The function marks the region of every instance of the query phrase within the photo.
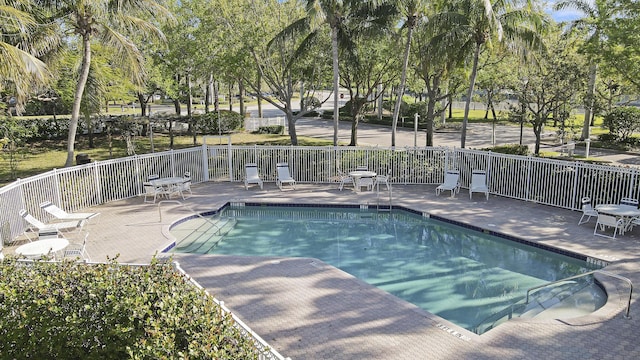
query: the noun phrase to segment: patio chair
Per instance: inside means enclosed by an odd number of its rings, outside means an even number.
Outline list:
[[[256,163],[245,163],[245,189],[248,190],[249,184],[258,184],[261,190],[263,188],[263,180],[259,177],[258,167]]]
[[[389,169],[386,175],[377,175],[375,178],[375,185],[377,189],[378,192],[379,190],[379,185],[382,184],[386,185],[387,190],[390,190],[390,185],[389,181],[391,177],[391,169]]]
[[[578,225],[580,225],[589,221],[591,217],[596,217],[598,216],[598,212],[594,209],[591,203],[591,201],[589,197],[584,197],[581,199],[582,207],[582,215],[579,221]]]
[[[45,201],[40,204],[40,207],[47,212],[52,215],[58,220],[62,221],[79,220],[90,220],[101,214],[97,212],[85,213],[68,213],[64,210],[54,204],[50,201]]]
[[[472,172],[471,183],[469,189],[469,196],[471,200],[473,192],[484,193],[488,201],[489,197],[489,190],[487,184],[487,178],[486,171],[480,170],[473,170]]]
[[[163,186],[155,185],[150,182],[144,182],[143,185],[144,193],[142,194],[144,197],[144,203],[154,203],[158,197],[163,197],[167,198],[173,192],[164,188]],[[147,200],[148,198],[152,198],[152,201]]]
[[[436,188],[436,195],[439,196],[442,191],[451,191],[451,197],[454,197],[456,193],[458,193],[460,188],[459,177],[460,173],[459,170],[447,170],[444,178],[444,182]]]
[[[342,191],[345,185],[349,184],[354,185],[354,178],[349,175],[345,173],[340,170],[337,170],[339,185],[339,190]]]
[[[288,163],[277,163],[276,166],[277,170],[277,174],[276,185],[282,190],[284,184],[290,184],[295,190],[296,184],[296,180],[291,177]]]
[[[594,235],[599,236],[615,239],[616,234],[624,232],[625,225],[623,219],[619,219],[612,215],[602,214],[604,213],[598,213],[597,217],[597,221],[594,230]],[[614,235],[610,236],[604,233],[598,233],[598,228],[600,231],[604,231],[608,228],[614,228],[613,234]]]
[[[191,184],[192,184],[190,172],[189,171],[185,171],[183,175],[183,181],[173,186],[173,187],[170,191],[171,195],[172,194],[178,193],[182,198],[184,200],[186,199],[185,194],[187,191],[189,194],[189,196],[192,196]]]
[[[374,186],[375,178],[373,177],[357,177],[355,180],[355,186],[359,192],[362,187],[366,187],[368,191],[372,191]]]
[[[76,243],[72,243],[67,246],[63,251],[63,258],[74,258],[83,261],[90,261],[90,257],[86,251],[86,244],[88,239],[89,233],[86,233],[83,240],[82,244]]]
[[[46,235],[54,233],[61,233],[62,231],[66,231],[81,230],[85,223],[85,220],[73,221],[62,222],[46,224],[37,219],[30,214],[23,208],[19,213],[22,218],[28,223],[28,230],[35,233]],[[25,236],[29,237],[26,231]],[[32,240],[29,238],[30,242]]]
[[[368,171],[368,167],[365,165],[359,165],[358,167],[357,165],[355,171]]]
[[[634,209],[637,209],[639,204],[637,199],[629,198],[622,198],[619,204],[626,207],[630,207]]]

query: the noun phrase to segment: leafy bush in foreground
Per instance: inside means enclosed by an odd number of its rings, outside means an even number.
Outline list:
[[[121,359],[130,358],[145,359],[188,358],[203,359],[257,359],[258,353],[251,339],[243,337],[229,314],[225,314],[209,295],[189,283],[168,264],[160,264],[155,261],[149,266],[127,266],[114,263],[91,265],[72,262],[52,263],[47,262],[19,263],[14,259],[9,258],[0,263],[0,358],[71,359]]]

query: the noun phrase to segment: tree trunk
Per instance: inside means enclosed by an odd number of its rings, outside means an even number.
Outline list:
[[[76,90],[74,94],[74,98],[68,134],[67,154],[67,158],[65,163],[65,167],[73,166],[74,156],[75,140],[80,113],[80,108],[83,94],[89,74],[91,59],[91,52],[90,35],[88,32],[82,35],[83,55],[81,67]]]
[[[215,82],[213,85],[214,97],[214,111],[218,112],[219,110],[219,83]]]
[[[593,110],[596,84],[597,70],[597,65],[594,61],[589,68],[588,95],[587,104],[585,104],[584,121],[581,137],[581,140],[589,139],[590,135],[590,130],[591,118]]]
[[[262,95],[260,91],[262,87],[261,85],[262,81],[262,75],[259,71],[258,73],[257,84],[258,93],[256,94],[257,100],[258,117],[261,118],[263,117],[262,102]]]
[[[339,74],[338,51],[338,47],[337,34],[338,30],[335,25],[331,27],[332,60],[333,74],[334,108],[334,112],[333,116],[334,124],[333,145],[336,146],[338,145],[339,113]]]
[[[174,108],[176,115],[180,116],[181,114],[181,105],[179,100],[175,99],[173,100]]]
[[[349,146],[357,146],[357,137],[358,139],[357,133],[359,122],[362,116],[360,114],[365,103],[366,99],[359,99],[357,94],[356,96],[351,95],[351,115],[352,119],[351,134]]]
[[[239,101],[240,113],[243,118],[245,117],[246,111],[244,101],[245,90],[243,81],[241,78],[238,82],[239,90]]]
[[[293,113],[290,104],[286,104],[285,113],[285,115],[287,119],[288,127],[288,131],[292,146],[297,146],[298,144],[297,133],[295,127],[295,121]]]
[[[205,113],[209,113],[209,109],[211,104],[212,104],[213,92],[213,83],[214,79],[213,78],[213,74],[209,74],[209,77],[207,83],[205,97]]]
[[[396,100],[392,121],[392,133],[391,146],[395,148],[396,142],[396,136],[397,124],[400,111],[400,107],[402,103],[402,101],[406,79],[406,74],[408,65],[413,26],[408,26],[407,37],[404,54],[403,60],[403,64],[400,84],[398,90],[398,97]]]
[[[462,125],[461,136],[461,148],[465,148],[466,137],[468,120],[470,108],[470,104],[472,99],[477,74],[477,70],[479,58],[480,48],[481,44],[476,44],[476,48],[474,54],[472,72],[470,78],[470,83],[466,101],[465,105],[464,116]]]

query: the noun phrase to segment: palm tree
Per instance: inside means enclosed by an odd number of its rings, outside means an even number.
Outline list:
[[[133,35],[138,36],[147,35],[164,40],[164,36],[157,26],[135,15],[142,14],[150,14],[159,19],[172,16],[165,8],[153,0],[122,0],[118,1],[100,0],[33,0],[37,4],[50,11],[56,19],[65,23],[66,27],[73,30],[81,43],[82,61],[75,91],[69,128],[66,167],[73,165],[75,140],[83,95],[89,74],[91,63],[91,42],[98,39],[105,45],[113,48],[116,54],[116,59],[122,62],[122,66],[126,68],[128,74],[136,84],[144,84],[143,56],[131,39]]]
[[[484,46],[494,40],[500,42],[504,39],[511,43],[520,43],[526,46],[541,46],[542,41],[538,33],[539,29],[544,23],[542,14],[536,10],[532,0],[497,0],[492,3],[490,0],[461,0],[452,4],[452,9],[436,15],[432,22],[434,27],[445,29],[444,33],[435,39],[436,45],[458,47],[460,56],[465,57],[472,53],[472,64],[461,132],[461,148],[465,148],[467,126],[471,101],[474,91],[480,53]]]
[[[293,23],[276,36],[276,38],[284,38],[293,32],[310,31],[299,50],[304,52],[304,47],[312,43],[319,33],[323,25],[327,25],[330,29],[331,41],[333,84],[334,118],[334,131],[333,142],[336,147],[338,143],[339,105],[339,46],[349,47],[352,42],[352,38],[356,32],[363,33],[370,31],[380,31],[380,27],[387,26],[389,17],[395,16],[394,7],[386,1],[338,0],[305,0],[305,8],[307,16]],[[357,22],[360,26],[354,27]],[[348,28],[347,24],[352,24]]]
[[[601,48],[604,35],[604,30],[609,22],[616,16],[616,10],[607,1],[599,0],[592,1],[582,0],[565,0],[559,2],[554,6],[555,10],[561,10],[570,8],[578,10],[584,14],[582,18],[571,21],[568,31],[582,30],[587,31],[588,35],[585,44],[589,60],[589,74],[587,94],[584,115],[584,122],[581,136],[581,140],[590,138],[590,128],[595,98],[597,72],[598,70],[598,55],[602,50]]]
[[[27,97],[33,88],[44,84],[50,79],[50,75],[44,62],[38,59],[58,43],[53,24],[44,25],[40,24],[40,13],[37,7],[34,7],[30,0],[18,0],[14,1],[0,0],[0,43],[0,91],[6,88],[10,88],[10,93],[15,94],[17,102],[17,110],[21,109]]]
[[[406,80],[406,74],[409,60],[410,48],[414,29],[417,25],[419,19],[426,5],[426,1],[420,0],[400,0],[399,7],[400,12],[403,14],[404,18],[403,28],[407,30],[406,41],[402,66],[401,80],[398,90],[398,95],[394,109],[392,124],[392,135],[391,146],[395,146],[395,139],[397,126]]]

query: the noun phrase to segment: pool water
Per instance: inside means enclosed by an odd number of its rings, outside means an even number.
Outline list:
[[[531,306],[544,307],[566,298],[571,302],[571,294],[588,294],[596,299],[577,312],[592,312],[603,304],[605,297],[591,277],[585,277],[563,285],[561,291],[555,286],[532,293],[534,300],[528,307],[523,305],[527,289],[599,268],[583,260],[426,217],[409,211],[397,210],[386,212],[357,208],[244,206],[236,208],[227,207],[213,217],[217,226],[197,218],[174,226],[171,231],[178,241],[172,251],[179,252],[226,255],[317,258],[366,282],[469,330],[480,333],[513,316],[515,312],[530,314],[540,312]]]

